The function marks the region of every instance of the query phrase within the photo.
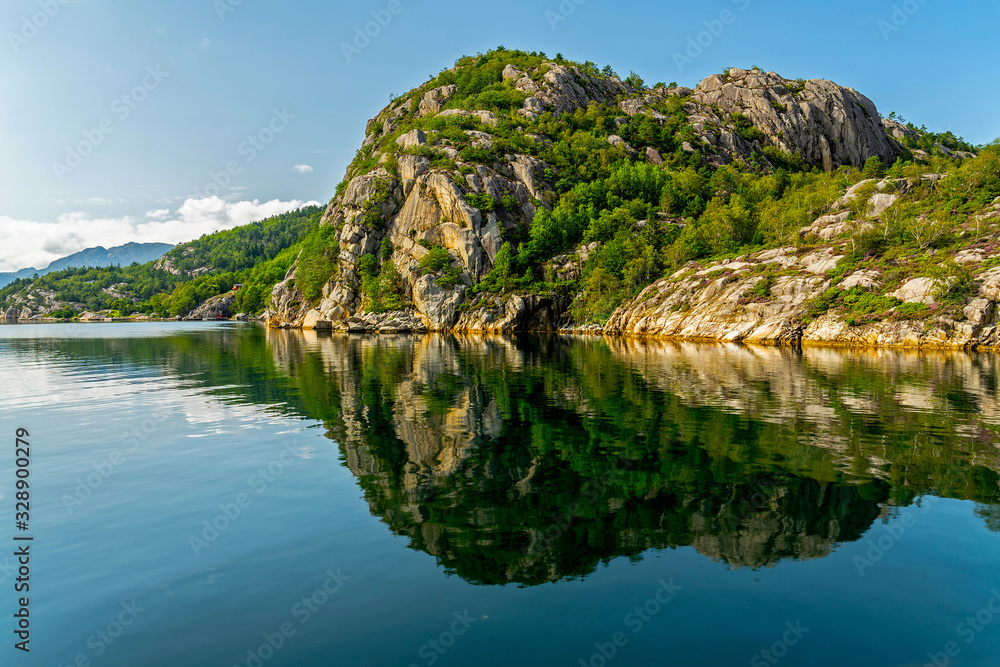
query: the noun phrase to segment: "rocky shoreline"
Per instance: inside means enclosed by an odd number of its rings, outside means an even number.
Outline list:
[[[830,318],[802,330],[783,330],[775,336],[740,336],[738,328],[718,336],[659,333],[615,332],[593,324],[581,327],[541,327],[518,328],[509,325],[511,320],[505,319],[490,327],[459,326],[448,329],[432,329],[421,322],[414,311],[397,311],[391,313],[362,315],[339,323],[319,322],[307,327],[276,326],[267,322],[264,316],[209,319],[137,317],[111,318],[92,317],[69,320],[52,318],[14,319],[0,320],[4,324],[37,324],[171,322],[205,321],[259,323],[274,329],[294,330],[347,335],[381,335],[436,334],[460,336],[500,336],[520,334],[546,334],[601,337],[624,341],[635,340],[722,345],[733,344],[754,347],[873,349],[955,351],[1000,351],[1000,333],[997,326],[986,327],[975,337],[950,336],[939,328],[927,330],[922,322],[881,323],[853,329]]]

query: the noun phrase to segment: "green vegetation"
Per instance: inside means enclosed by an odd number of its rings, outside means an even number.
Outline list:
[[[322,295],[322,289],[336,269],[339,257],[339,245],[336,238],[336,230],[331,226],[327,225],[319,227],[303,241],[300,259],[296,271],[296,282],[308,301],[317,301]]]
[[[483,193],[481,194],[469,194],[465,195],[466,201],[472,206],[484,212],[492,212],[496,209],[497,203],[489,193]]]
[[[321,209],[312,207],[229,230],[215,233],[178,246],[167,253],[163,258],[177,271],[188,275],[196,271],[235,272],[253,267],[262,261],[273,258],[280,252],[301,240],[317,222]]]
[[[406,305],[403,298],[401,276],[397,268],[391,259],[392,249],[387,240],[383,240],[379,258],[372,254],[365,254],[359,259],[358,268],[362,282],[363,307],[367,312],[380,313],[403,309]],[[379,269],[379,261],[381,257],[381,266]]]
[[[449,290],[458,284],[461,273],[460,269],[453,266],[454,261],[448,250],[440,246],[428,245],[428,253],[420,260],[419,265],[424,274],[441,274],[435,282],[438,286]]]
[[[303,240],[311,234],[324,234],[318,224],[323,212],[320,207],[307,207],[300,210],[234,229],[202,237],[189,243],[179,245],[164,256],[161,270],[155,262],[120,267],[67,269],[32,280],[19,280],[0,290],[0,303],[12,304],[16,295],[51,293],[56,301],[71,304],[54,313],[53,317],[72,318],[84,311],[118,311],[122,317],[138,313],[164,317],[185,315],[209,298],[232,291],[235,285],[242,284],[242,288],[234,294],[236,311],[252,314],[262,313],[274,285],[282,279],[295,260]],[[175,273],[167,272],[166,267],[171,267]]]

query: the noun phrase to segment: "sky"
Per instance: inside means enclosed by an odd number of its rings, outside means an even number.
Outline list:
[[[950,130],[978,145],[1000,137],[1000,88],[993,79],[1000,63],[1000,3],[990,0],[832,0],[822,3],[781,0],[634,1],[570,0],[455,1],[403,0],[4,0],[0,5],[0,272],[45,264],[96,244],[109,247],[133,241],[177,243],[313,203],[329,201],[364,136],[365,123],[389,102],[390,94],[403,94],[464,56],[501,45],[610,66],[623,76],[634,70],[649,83],[674,81],[690,87],[728,66],[759,67],[790,78],[828,78],[868,95],[885,116],[893,111],[936,132]]]

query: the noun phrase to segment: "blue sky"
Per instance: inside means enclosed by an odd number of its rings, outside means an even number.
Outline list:
[[[179,242],[311,201],[328,202],[363,136],[365,122],[387,104],[390,93],[404,93],[464,55],[502,45],[610,65],[623,76],[633,69],[649,82],[673,81],[690,86],[726,66],[758,66],[794,78],[827,78],[862,91],[886,114],[893,111],[937,131],[951,130],[978,144],[1000,137],[1000,90],[993,77],[1000,64],[1000,5],[988,0],[845,0],[814,4],[784,0],[711,0],[706,2],[566,0],[475,2],[404,0],[297,0],[3,0],[0,11],[0,272],[46,262],[89,246],[141,241]],[[348,58],[342,46],[381,15],[376,37]]]

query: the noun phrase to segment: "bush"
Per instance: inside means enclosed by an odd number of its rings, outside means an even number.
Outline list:
[[[967,299],[975,295],[978,291],[979,285],[975,280],[974,275],[968,268],[951,260],[944,267],[937,271],[935,297],[942,303],[964,305]]]
[[[855,315],[881,315],[899,305],[900,301],[894,297],[886,295],[876,291],[871,291],[861,287],[855,287],[843,293],[842,301],[848,313]]]
[[[340,249],[336,231],[331,225],[325,225],[317,228],[304,242],[297,266],[296,273],[297,284],[302,291],[306,299],[311,303],[321,298],[324,285],[330,280],[338,265]]]
[[[809,301],[806,305],[805,311],[803,315],[803,320],[808,323],[826,314],[837,302],[843,292],[836,288],[831,288],[822,294]]]
[[[893,314],[893,319],[898,321],[915,320],[922,320],[930,313],[931,309],[928,305],[920,303],[904,303],[897,306]]]
[[[882,179],[885,175],[886,169],[881,159],[877,156],[871,157],[865,162],[862,173],[862,177],[866,179]]]
[[[402,282],[401,277],[394,263],[389,260],[383,261],[380,272],[376,275],[374,269],[377,261],[374,255],[366,254],[359,261],[358,267],[362,275],[362,291],[364,306],[368,312],[379,313],[403,309],[405,305],[402,295]]]
[[[496,206],[496,202],[490,194],[486,193],[479,194],[466,194],[465,197],[466,201],[472,206],[484,212],[491,212],[495,210]]]
[[[749,142],[757,141],[764,142],[766,138],[763,132],[757,127],[753,123],[749,117],[739,112],[735,112],[731,114],[731,121],[736,132],[738,134]]]
[[[768,270],[761,278],[751,289],[744,293],[743,297],[751,301],[761,301],[770,298],[772,295],[771,291],[776,281],[774,274]]]
[[[440,246],[431,246],[428,252],[418,263],[424,275],[440,273],[444,274],[434,282],[439,286],[446,289],[453,288],[459,281],[461,274],[461,270],[452,266],[453,260],[448,250]]]

